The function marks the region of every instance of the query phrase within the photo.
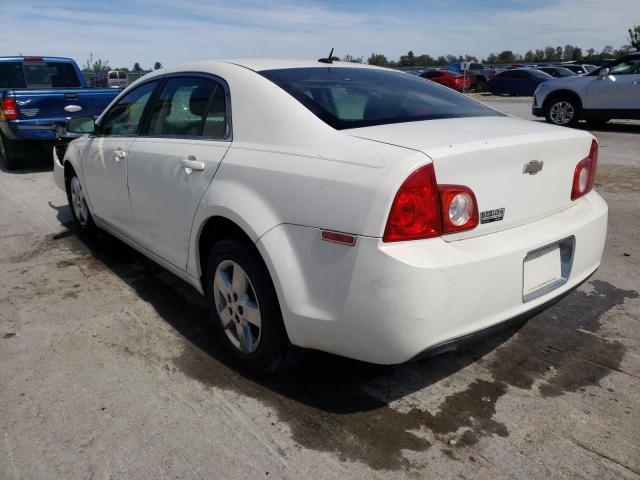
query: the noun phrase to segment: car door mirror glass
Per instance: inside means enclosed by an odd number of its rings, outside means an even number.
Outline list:
[[[81,116],[79,117],[75,117],[68,121],[66,130],[67,132],[77,134],[94,133],[95,129],[95,122],[93,117],[89,116]]]

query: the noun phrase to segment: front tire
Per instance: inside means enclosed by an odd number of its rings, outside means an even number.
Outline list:
[[[561,126],[574,126],[578,123],[580,115],[580,107],[575,99],[565,96],[558,96],[550,100],[546,106],[545,115],[547,122]]]
[[[67,179],[66,182],[67,197],[74,222],[77,228],[82,231],[89,231],[95,229],[95,224],[87,204],[85,192],[79,179],[74,171],[71,171],[71,173]]]
[[[6,170],[14,170],[20,167],[24,164],[24,143],[19,141],[10,140],[0,132],[0,161]]]
[[[246,243],[233,239],[226,239],[214,244],[209,254],[206,272],[206,292],[212,311],[212,319],[217,332],[234,360],[245,369],[257,374],[271,373],[287,367],[292,358],[293,348],[288,339],[276,293],[268,271],[257,251]]]

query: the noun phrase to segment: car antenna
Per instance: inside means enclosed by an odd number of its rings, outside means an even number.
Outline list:
[[[334,48],[332,48],[328,57],[326,58],[321,58],[317,60],[322,63],[332,64],[333,62],[332,58],[333,56]]]

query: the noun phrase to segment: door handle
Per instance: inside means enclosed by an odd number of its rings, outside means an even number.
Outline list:
[[[633,80],[633,84],[636,85],[640,85],[640,81],[638,80],[634,81]]]
[[[118,162],[122,159],[126,158],[127,154],[125,151],[118,149],[114,151],[113,156],[114,160],[117,162]]]
[[[189,157],[181,161],[183,167],[188,175],[193,171],[202,171],[206,168],[204,162],[199,161],[198,162],[194,156],[189,156]]]

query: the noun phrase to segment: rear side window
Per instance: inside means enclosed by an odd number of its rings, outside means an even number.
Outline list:
[[[189,78],[183,77],[168,79],[153,109],[148,130],[148,135],[157,136],[183,136],[190,137],[202,135],[204,121],[208,114],[211,99],[218,86],[217,82],[209,79],[197,77]]]
[[[70,63],[56,62],[23,62],[24,76],[27,88],[76,88],[81,86],[80,81],[74,67]]]
[[[126,73],[127,72],[118,72],[118,74],[117,75],[119,79],[127,79],[128,77]]]
[[[357,128],[367,126],[425,120],[448,118],[486,116],[501,116],[503,115],[464,96],[410,74],[382,69],[339,67],[312,67],[271,70],[259,72],[265,77],[284,89],[323,121],[337,129]]]
[[[0,62],[0,89],[26,88],[24,73],[21,61],[12,61],[8,62]]]
[[[158,85],[158,81],[151,81],[135,89],[119,100],[107,113],[101,121],[99,130],[99,134],[104,135],[134,135],[137,131],[141,119],[146,106],[155,88]]]

